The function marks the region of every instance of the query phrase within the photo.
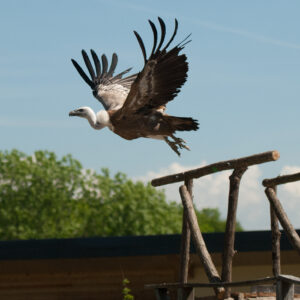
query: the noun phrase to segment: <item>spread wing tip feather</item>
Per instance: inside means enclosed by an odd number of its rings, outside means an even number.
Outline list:
[[[139,111],[144,107],[148,107],[152,108],[159,107],[174,99],[180,91],[187,78],[188,65],[186,55],[178,53],[183,49],[186,44],[190,42],[189,35],[181,42],[177,45],[173,46],[172,49],[168,50],[178,31],[178,21],[176,18],[173,31],[170,38],[166,39],[166,27],[165,23],[161,17],[158,17],[159,25],[155,25],[151,20],[148,20],[153,34],[153,45],[149,56],[147,58],[145,46],[141,37],[135,30],[134,33],[141,49],[144,59],[144,68],[138,75],[133,84],[120,113],[119,113],[117,118]],[[158,27],[160,27],[160,33],[158,38]]]
[[[73,59],[71,59],[71,61],[73,64],[75,68],[84,81],[93,89],[94,89],[95,85],[89,78],[77,62]]]

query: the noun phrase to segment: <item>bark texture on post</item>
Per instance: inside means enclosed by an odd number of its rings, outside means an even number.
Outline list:
[[[264,187],[273,187],[277,185],[283,184],[300,180],[300,172],[298,173],[287,175],[279,176],[274,178],[268,179],[264,179],[262,183]]]
[[[236,215],[238,200],[240,182],[243,175],[247,169],[247,167],[242,167],[244,168],[235,169],[230,177],[230,184],[228,202],[228,208],[226,225],[224,247],[223,253],[222,274],[222,281],[227,282],[232,282],[232,265],[233,257],[235,253],[234,247],[235,235],[236,219]],[[230,297],[230,290],[231,289],[227,288],[225,294],[225,298]]]
[[[179,282],[183,283],[187,283],[188,279],[189,262],[190,256],[190,244],[191,234],[188,222],[188,214],[186,209],[184,207],[183,212],[182,230],[181,241],[180,262],[180,267]],[[186,180],[185,184],[192,200],[193,200],[193,180]]]
[[[263,153],[257,154],[250,156],[237,159],[230,160],[219,162],[203,167],[191,170],[184,172],[153,179],[151,183],[154,186],[159,186],[163,185],[182,181],[193,178],[197,178],[221,171],[233,169],[238,169],[240,168],[272,161],[279,159],[280,155],[278,151],[269,151]]]
[[[289,240],[293,246],[299,253],[300,255],[300,239],[297,233],[290,222],[279,200],[276,195],[274,188],[268,187],[264,190],[270,203],[276,214],[276,215],[280,222],[287,235]]]
[[[202,263],[203,263],[204,269],[208,278],[210,282],[222,282],[219,275],[208,251],[204,240],[199,227],[196,215],[190,195],[185,185],[180,187],[180,193],[182,201],[184,208],[187,212],[189,226],[191,231],[191,235],[195,246],[196,251],[199,256]],[[223,294],[224,288],[219,287],[214,289],[217,295]]]
[[[275,277],[279,275],[280,275],[281,271],[280,252],[280,241],[281,233],[279,229],[278,219],[274,210],[271,204],[270,205],[270,218],[271,222],[272,240],[272,268],[273,274]],[[276,194],[276,187],[274,187],[274,190]]]

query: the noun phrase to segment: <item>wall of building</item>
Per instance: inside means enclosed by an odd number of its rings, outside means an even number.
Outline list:
[[[0,241],[0,300],[52,300],[103,299],[107,300],[122,299],[122,282],[125,277],[131,281],[130,287],[136,300],[154,300],[154,290],[145,290],[144,285],[146,284],[178,281],[179,269],[180,235],[165,235],[161,236],[131,237],[90,238],[74,239],[17,241]],[[238,251],[233,260],[233,280],[238,281],[258,278],[272,275],[271,246],[271,234],[268,230],[258,232],[245,232],[237,233],[235,247]],[[300,276],[300,257],[297,252],[293,251],[284,234],[281,236],[281,247],[282,273]],[[203,234],[208,249],[217,268],[221,274],[221,255],[225,235],[221,233]],[[199,258],[192,248],[189,277],[189,282],[208,282]],[[214,294],[210,289],[198,289],[196,293],[200,297]],[[238,291],[246,291],[250,289],[246,288]]]
[[[27,260],[9,261],[4,261],[0,262],[0,299],[17,300],[63,300],[70,299],[74,300],[81,299],[103,299],[107,300],[122,299],[122,282],[125,277],[131,281],[129,286],[137,299],[153,299],[154,292],[150,290],[145,290],[144,285],[148,283],[154,283],[176,281],[175,277],[178,259],[177,255],[168,255],[170,256],[138,257],[127,257],[76,259]]]
[[[259,252],[246,252],[236,253],[233,262],[233,281],[241,281],[262,278],[269,276],[273,276],[272,271],[272,255],[270,251],[263,251]],[[295,251],[281,251],[281,274],[288,274],[300,277],[300,255]],[[193,253],[191,260],[191,270],[189,278],[189,282],[208,282],[208,281],[203,268],[199,262],[199,258]],[[212,258],[216,266],[220,275],[222,267],[221,254],[212,254]],[[213,290],[207,288],[196,289],[196,296],[204,296],[213,295]],[[232,288],[232,291],[238,292],[250,292],[250,287],[240,287],[236,288]]]
[[[126,276],[131,282],[130,287],[137,300],[141,299],[146,300],[154,299],[154,292],[150,290],[145,290],[143,285],[151,283],[174,282],[178,280],[179,255],[157,255],[155,256],[140,256],[101,258],[61,259],[27,260],[12,260],[0,262],[0,299],[19,300],[34,300],[97,299],[104,299],[109,300],[122,299],[122,281]],[[236,255],[234,260],[233,279],[237,281],[272,276],[271,257],[271,252],[243,252]],[[282,251],[282,273],[295,275],[300,277],[300,256],[294,251]],[[193,254],[191,258],[189,282],[207,282],[206,276],[197,256]],[[196,296],[202,296],[213,295],[212,289],[197,289]],[[212,257],[219,271],[221,270],[221,254],[213,254]],[[238,291],[249,291],[249,288],[239,288]]]

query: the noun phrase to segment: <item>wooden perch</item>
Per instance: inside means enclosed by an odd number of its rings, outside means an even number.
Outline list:
[[[279,200],[276,195],[274,188],[268,187],[264,190],[270,203],[275,212],[277,217],[279,220],[289,239],[294,248],[300,253],[300,239],[297,233],[290,222]]]
[[[188,279],[188,274],[190,255],[190,240],[191,234],[188,222],[188,214],[186,209],[183,210],[182,232],[181,240],[180,263],[180,267],[179,282],[183,283],[187,283]],[[193,199],[193,192],[192,194],[193,186],[193,180],[191,179],[192,180],[188,180],[185,184],[190,195],[191,199]]]
[[[238,200],[240,182],[243,175],[247,169],[247,167],[243,167],[245,168],[235,169],[230,177],[230,184],[228,202],[228,208],[226,225],[225,234],[225,238],[223,255],[222,272],[222,282],[232,282],[232,265],[233,257],[235,253],[234,246],[235,235],[236,219],[236,215]],[[230,297],[230,289],[226,288],[225,294],[225,298]]]
[[[216,163],[203,167],[196,169],[191,170],[184,172],[153,179],[151,183],[154,186],[159,186],[168,184],[187,180],[193,178],[197,178],[214,173],[226,170],[234,169],[238,169],[242,167],[246,167],[267,162],[274,161],[278,160],[280,156],[279,152],[275,150],[254,155],[237,159],[229,160]]]
[[[206,247],[206,245],[199,227],[197,217],[193,205],[191,197],[185,185],[180,187],[180,193],[183,205],[187,213],[188,217],[189,226],[193,240],[196,251],[199,256],[209,280],[211,283],[216,282],[220,282],[221,280],[217,270]],[[217,295],[224,293],[224,288],[219,287],[214,289]]]
[[[287,175],[280,176],[270,179],[264,179],[262,183],[264,187],[272,187],[281,184],[283,184],[300,180],[300,172],[298,173]]]
[[[274,210],[270,202],[270,220],[271,224],[272,240],[272,266],[273,276],[277,276],[281,274],[280,249],[280,243],[281,233],[279,229],[279,226],[278,219]],[[274,187],[274,191],[276,194],[276,187]]]
[[[273,274],[274,276],[278,276],[281,272],[280,253],[280,241],[281,233],[279,229],[278,220],[278,219],[274,210],[270,204],[271,225],[272,235],[272,266]]]

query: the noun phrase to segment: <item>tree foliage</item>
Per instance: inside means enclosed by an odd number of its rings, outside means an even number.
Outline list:
[[[30,156],[16,150],[10,152],[0,152],[0,239],[4,240],[18,239],[102,236],[141,235],[177,233],[181,232],[182,209],[181,205],[167,202],[163,192],[155,190],[151,185],[132,181],[125,174],[119,173],[112,177],[106,168],[99,174],[94,171],[84,169],[79,162],[68,155],[59,160],[53,152],[39,151]],[[220,217],[218,209],[205,209],[196,212],[203,232],[224,231],[225,223]]]

